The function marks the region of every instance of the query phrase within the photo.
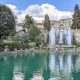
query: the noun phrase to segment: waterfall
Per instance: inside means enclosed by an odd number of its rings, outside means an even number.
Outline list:
[[[66,39],[65,39],[67,46],[71,47],[72,45],[72,35],[70,27],[66,30],[65,29],[63,30],[59,30],[61,31],[57,34],[59,34],[59,37],[58,46],[59,44],[64,45],[63,42],[63,35],[65,35]],[[56,34],[57,33],[54,27],[52,27],[49,33],[49,44],[50,48],[54,48],[55,44],[56,46],[56,39],[57,41],[56,37],[57,39]]]
[[[52,27],[49,33],[49,44],[50,48],[54,48],[53,47],[55,44],[55,29]]]
[[[62,43],[63,43],[63,32],[61,30],[60,33],[59,44]]]
[[[72,36],[70,28],[68,28],[67,35],[67,45],[70,46],[72,45]]]

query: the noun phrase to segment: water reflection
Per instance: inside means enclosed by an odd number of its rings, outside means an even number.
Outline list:
[[[13,76],[13,80],[24,80],[24,74],[22,73],[21,66],[21,62],[17,60],[15,61],[14,62]]]
[[[23,74],[18,72],[19,73],[14,73],[13,78],[13,80],[24,80],[24,75]]]
[[[63,55],[59,55],[60,67],[61,70],[63,70]]]
[[[44,54],[46,53],[42,54],[36,53],[33,55],[34,54],[29,54],[25,56],[24,55],[20,56],[18,56],[20,55],[16,56],[16,58],[12,56],[11,57],[1,58],[0,61],[0,80],[80,80],[80,79],[77,78],[80,78],[80,64],[79,66],[80,60],[80,55],[73,55],[69,53],[70,54],[62,54],[56,53],[50,52],[52,53]]]
[[[50,68],[51,72],[55,72],[54,71],[56,67],[55,64],[56,66],[55,62],[56,64],[55,58],[55,54],[51,53],[50,52],[49,59],[49,70]]]
[[[68,67],[67,65],[69,73],[71,73],[73,62],[72,63],[72,58],[71,54],[69,55],[67,55],[67,63]]]

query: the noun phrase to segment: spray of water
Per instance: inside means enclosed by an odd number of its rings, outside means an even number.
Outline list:
[[[52,47],[55,46],[55,29],[52,27],[49,33],[49,42],[50,48],[54,48]]]
[[[72,46],[72,35],[70,27],[69,27],[67,31],[66,32],[62,31],[60,31],[59,38],[59,42],[58,40],[59,45],[61,43],[63,43],[63,35],[67,33],[68,34],[64,36],[66,36],[66,39],[65,39],[68,46]],[[56,38],[55,34],[56,34],[54,27],[52,27],[49,33],[49,44],[50,48],[52,48],[56,45],[55,41],[56,43]]]
[[[70,28],[68,28],[67,35],[66,39],[67,37],[67,45],[70,46],[72,45],[72,36]]]
[[[59,44],[62,43],[63,43],[63,32],[61,30],[60,33]]]

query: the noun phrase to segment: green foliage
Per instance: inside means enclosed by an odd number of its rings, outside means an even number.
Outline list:
[[[15,41],[22,42],[23,42],[23,37],[21,36],[14,36],[13,40]]]
[[[28,43],[29,41],[29,34],[25,34],[22,36],[23,40],[24,43]]]
[[[2,43],[0,43],[0,51],[3,51],[6,45],[8,46],[10,50],[14,50],[15,48],[20,49],[24,49],[29,47],[27,46],[29,45],[18,42],[14,41],[14,42]]]
[[[15,30],[15,18],[12,12],[8,7],[4,5],[0,5],[0,39],[3,35],[7,36],[12,32]]]
[[[22,36],[17,35],[19,36],[14,36],[13,40],[16,41],[26,43],[30,42],[29,41],[29,34],[25,34],[27,33],[23,34]]]
[[[43,44],[44,40],[43,42],[44,38],[44,37],[42,33],[41,33],[35,37],[36,46],[43,45]]]
[[[80,12],[79,7],[76,3],[75,10],[73,17],[73,20],[72,29],[77,29],[75,28],[79,29],[80,27]]]
[[[33,28],[34,22],[34,21],[31,16],[27,15],[25,16],[24,27],[30,29],[32,26]]]
[[[75,34],[73,34],[72,37],[72,43],[73,45],[77,45]]]
[[[48,31],[49,33],[50,29],[50,22],[49,17],[46,13],[44,23],[44,29]],[[48,43],[49,45],[49,34],[47,34],[47,37],[45,45],[46,47]]]
[[[4,44],[0,42],[0,51],[3,51],[4,49]]]
[[[34,42],[30,42],[28,46],[30,47],[28,48],[31,48],[36,47],[36,43]]]
[[[9,46],[10,50],[14,50],[14,48],[21,49],[22,48],[23,49],[27,48],[27,44],[23,44],[18,42],[12,42],[14,43],[9,43],[3,44]]]
[[[45,30],[50,31],[50,23],[49,16],[47,14],[45,15],[44,26]]]
[[[37,34],[38,36],[41,31],[35,26],[31,27],[29,34],[30,39],[33,43],[35,40],[35,36],[36,38]]]

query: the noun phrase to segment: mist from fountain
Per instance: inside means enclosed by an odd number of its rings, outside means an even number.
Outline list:
[[[52,47],[55,46],[55,29],[52,27],[49,33],[49,44],[50,48],[54,48]]]

